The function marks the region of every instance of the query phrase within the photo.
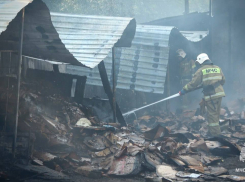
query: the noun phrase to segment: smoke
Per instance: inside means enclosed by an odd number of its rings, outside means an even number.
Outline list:
[[[51,0],[53,1],[47,0],[43,0],[48,6],[51,11],[58,12],[77,14],[98,15],[111,16],[132,17],[136,18],[137,22],[140,23],[148,22],[154,20],[162,18],[183,15],[185,9],[185,5],[184,0],[123,0]],[[207,12],[209,5],[209,0],[193,0],[189,2],[190,6],[190,12]]]

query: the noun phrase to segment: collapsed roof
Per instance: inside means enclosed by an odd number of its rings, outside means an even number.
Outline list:
[[[115,52],[116,62],[116,87],[122,89],[128,89],[145,92],[163,94],[167,72],[167,67],[170,60],[169,57],[172,56],[170,49],[176,50],[179,48],[186,48],[187,52],[191,52],[195,46],[196,52],[201,51],[196,45],[204,40],[208,34],[208,32],[180,32],[174,27],[155,26],[143,25],[137,25],[135,37],[134,37],[131,48],[117,48]],[[86,68],[79,67],[71,65],[58,65],[60,72],[74,75],[87,76],[87,84],[97,86],[102,86],[98,67],[94,68],[93,70]],[[33,58],[24,57],[29,68],[49,71],[53,70],[52,64],[47,61],[43,61],[41,65]],[[110,82],[112,83],[112,54],[111,51],[104,60]]]
[[[101,62],[108,54],[112,47],[130,47],[135,33],[136,23],[135,19],[131,18],[111,17],[88,16],[54,13],[50,14],[48,7],[40,0],[14,0],[12,1],[0,0],[0,15],[2,21],[0,21],[0,50],[18,50],[19,38],[19,28],[21,20],[21,15],[20,10],[25,7],[25,20],[24,31],[23,54],[37,58],[53,60],[79,66],[83,65],[90,68],[93,68]]]

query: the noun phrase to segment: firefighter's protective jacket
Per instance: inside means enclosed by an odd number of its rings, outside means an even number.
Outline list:
[[[180,67],[180,71],[181,81],[182,83],[186,83],[190,81],[192,78],[196,70],[196,68],[195,61],[193,60],[191,60],[187,58],[185,58],[182,62],[181,60]]]
[[[199,86],[201,85],[204,87],[211,85],[215,85],[214,90],[215,88],[215,94],[211,95],[205,95],[205,93],[204,92],[204,97],[205,101],[210,101],[208,100],[222,97],[226,96],[224,91],[223,86],[225,82],[225,78],[221,68],[215,65],[202,65],[201,68],[198,69],[194,75],[192,79],[189,83],[185,85],[183,89],[187,91],[189,91],[193,90]]]

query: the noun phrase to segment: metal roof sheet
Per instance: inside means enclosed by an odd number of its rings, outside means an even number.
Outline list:
[[[132,47],[126,48],[121,49],[121,53],[116,57],[121,60],[117,63],[120,65],[119,70],[117,82],[117,87],[125,89],[133,89],[139,91],[155,93],[163,93],[169,55],[169,39],[171,31],[174,27],[147,26],[143,25],[137,25],[135,38],[134,38],[132,43]]]
[[[66,49],[64,45],[61,41],[58,34],[53,25],[51,19],[50,13],[48,8],[45,3],[40,0],[33,0],[33,2],[28,4],[25,7],[24,25],[23,40],[23,54],[29,56],[42,59],[54,60],[58,61],[72,64],[77,65],[83,65],[76,60],[70,52]],[[16,17],[8,23],[6,30],[1,33],[0,38],[0,50],[8,50],[19,51],[20,24],[22,16],[21,11],[16,11],[15,5],[23,0],[16,0],[9,4],[9,11],[16,13]],[[0,13],[4,7],[0,6]],[[6,11],[5,14],[9,14]]]
[[[170,36],[172,32],[175,32],[174,36],[179,37],[186,40],[187,43],[189,39],[194,42],[197,41],[197,38],[200,38],[199,34],[204,35],[206,34],[203,32],[185,32],[181,35],[178,30],[173,27],[156,26],[142,25],[137,25],[135,36],[132,42],[132,46],[128,48],[116,48],[115,54],[116,68],[116,80],[117,88],[124,89],[132,89],[138,91],[162,94],[164,91],[165,80],[167,72],[167,67],[169,59],[170,47]],[[82,67],[70,65],[59,65],[59,69],[61,73],[73,74],[74,75],[87,76],[87,84],[97,86],[102,86],[102,84],[98,68],[90,69]],[[111,71],[112,73],[112,54],[110,49],[109,54],[104,60],[109,80],[112,84]],[[31,61],[32,64],[36,61]],[[42,67],[37,65],[40,69]]]
[[[131,46],[131,41],[129,41],[128,45],[118,45],[116,44],[121,38],[125,31],[132,32],[127,34],[130,36],[132,41],[134,35],[135,29],[135,20],[132,18],[116,17],[94,16],[76,15],[57,13],[51,12],[51,18],[53,24],[59,34],[61,40],[69,51],[80,62],[84,65],[88,67],[93,68],[99,64],[102,60],[106,58],[111,49],[115,44],[122,47]]]
[[[60,62],[69,63],[75,65],[83,65],[92,68],[99,64],[108,54],[110,50],[113,46],[122,47],[130,47],[135,33],[136,26],[136,22],[134,18],[114,17],[86,16],[80,15],[76,15],[55,13],[51,13],[45,3],[40,0],[35,0],[30,4],[31,0],[16,0],[6,1],[0,0],[0,25],[1,29],[0,42],[0,50],[18,50],[19,31],[19,27],[21,19],[21,15],[20,10],[26,6],[25,11],[24,39],[23,46],[23,54],[25,55],[42,59],[54,60]]]
[[[179,31],[173,27],[156,26],[144,25],[137,25],[135,36],[132,42],[132,46],[129,48],[118,48],[115,55],[116,59],[116,66],[117,88],[124,89],[132,89],[138,91],[162,94],[164,91],[165,82],[167,73],[167,67],[169,59],[169,50],[170,48],[169,41],[172,30]],[[100,86],[102,85],[98,68],[91,70],[74,66],[67,65],[66,69],[66,73],[78,75],[87,75],[87,84],[92,85]],[[197,42],[201,40],[209,34],[205,31],[190,31],[178,33],[179,38],[183,36],[188,40],[192,42]],[[112,55],[111,51],[105,60],[104,60],[107,71],[108,76],[112,84],[111,72],[112,64]]]
[[[15,18],[17,14],[22,8],[26,6],[34,0],[0,0],[0,34],[4,31],[5,31],[10,22]]]
[[[138,91],[156,93],[163,93],[168,61],[169,53],[169,39],[171,31],[174,27],[151,26],[145,25],[137,25],[135,36],[133,40],[131,48],[116,48],[116,66],[117,88],[126,89],[133,89]],[[90,69],[77,66],[67,65],[65,69],[60,69],[60,72],[65,73],[82,76],[87,75],[87,84],[91,85],[102,86],[99,72],[97,67]],[[112,82],[111,74],[112,62],[112,55],[111,50],[108,55],[104,60],[109,80]]]

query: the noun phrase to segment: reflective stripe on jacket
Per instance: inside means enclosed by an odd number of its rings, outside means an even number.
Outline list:
[[[210,96],[213,99],[223,97],[225,96],[225,92],[224,91],[223,86],[225,82],[225,78],[222,71],[218,66],[214,65],[203,65],[202,67],[197,70],[192,79],[189,83],[185,85],[183,89],[187,91],[189,91],[194,89],[201,85],[204,87],[208,86],[209,85],[213,85],[219,83],[221,83],[216,87],[215,88],[215,94],[211,95],[212,96],[206,95],[204,95],[204,97],[205,101],[206,101],[210,100]]]

